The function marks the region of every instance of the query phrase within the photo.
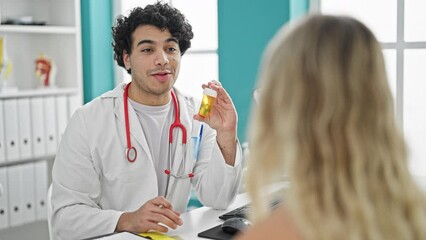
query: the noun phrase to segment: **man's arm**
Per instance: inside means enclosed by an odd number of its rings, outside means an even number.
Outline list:
[[[207,123],[211,128],[215,129],[217,133],[216,140],[218,144],[226,163],[231,166],[234,166],[237,146],[237,128],[238,116],[234,105],[231,98],[224,88],[223,88],[219,82],[215,81],[212,81],[207,84],[203,84],[202,88],[210,88],[216,91],[217,95],[216,100],[212,109],[209,116],[205,118],[198,115],[194,115],[194,119]]]
[[[120,211],[110,210],[102,210],[99,205],[98,201],[101,194],[99,177],[90,154],[90,150],[88,138],[89,133],[83,117],[82,109],[79,109],[73,116],[68,125],[60,144],[53,167],[52,177],[53,182],[52,193],[52,205],[53,209],[52,222],[53,232],[58,239],[80,239],[103,234],[113,231],[121,213]]]

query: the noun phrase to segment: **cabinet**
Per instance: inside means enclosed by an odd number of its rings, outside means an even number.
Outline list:
[[[0,37],[6,40],[4,48],[12,65],[12,69],[4,85],[4,78],[0,78],[0,86],[7,86],[0,89],[0,235],[9,228],[19,226],[40,220],[45,220],[45,198],[51,177],[50,170],[57,147],[68,120],[76,108],[82,104],[82,55],[80,11],[80,0],[0,0],[0,15],[2,23],[0,27]],[[42,53],[54,61],[57,71],[54,84],[44,88],[35,74],[35,61]],[[20,213],[14,215],[14,211]]]

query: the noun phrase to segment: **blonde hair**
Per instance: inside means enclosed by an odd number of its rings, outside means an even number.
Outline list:
[[[284,194],[285,206],[305,239],[347,239],[351,240],[412,239],[426,239],[426,202],[423,193],[414,182],[407,168],[407,160],[405,143],[395,120],[392,96],[388,86],[381,46],[368,28],[355,19],[341,16],[310,16],[299,22],[281,29],[269,45],[264,57],[259,80],[261,88],[259,104],[253,111],[250,136],[250,157],[247,178],[248,191],[253,201],[253,221],[258,221],[268,215],[266,199],[263,199],[265,186],[286,176],[290,179],[290,188]]]

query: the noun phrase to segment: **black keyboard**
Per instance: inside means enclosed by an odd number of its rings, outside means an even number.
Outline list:
[[[226,213],[219,216],[220,219],[225,220],[235,217],[247,218],[250,212],[250,204],[246,204],[244,205],[239,207]],[[270,208],[273,209],[277,208],[282,202],[282,200],[275,200],[270,203]]]

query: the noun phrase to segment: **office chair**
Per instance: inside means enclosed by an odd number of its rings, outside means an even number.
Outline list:
[[[51,220],[53,212],[53,208],[51,204],[52,190],[52,185],[50,185],[47,194],[47,201],[46,199],[47,205],[47,219],[48,223],[49,239],[52,240],[53,240],[52,228],[51,224]]]

